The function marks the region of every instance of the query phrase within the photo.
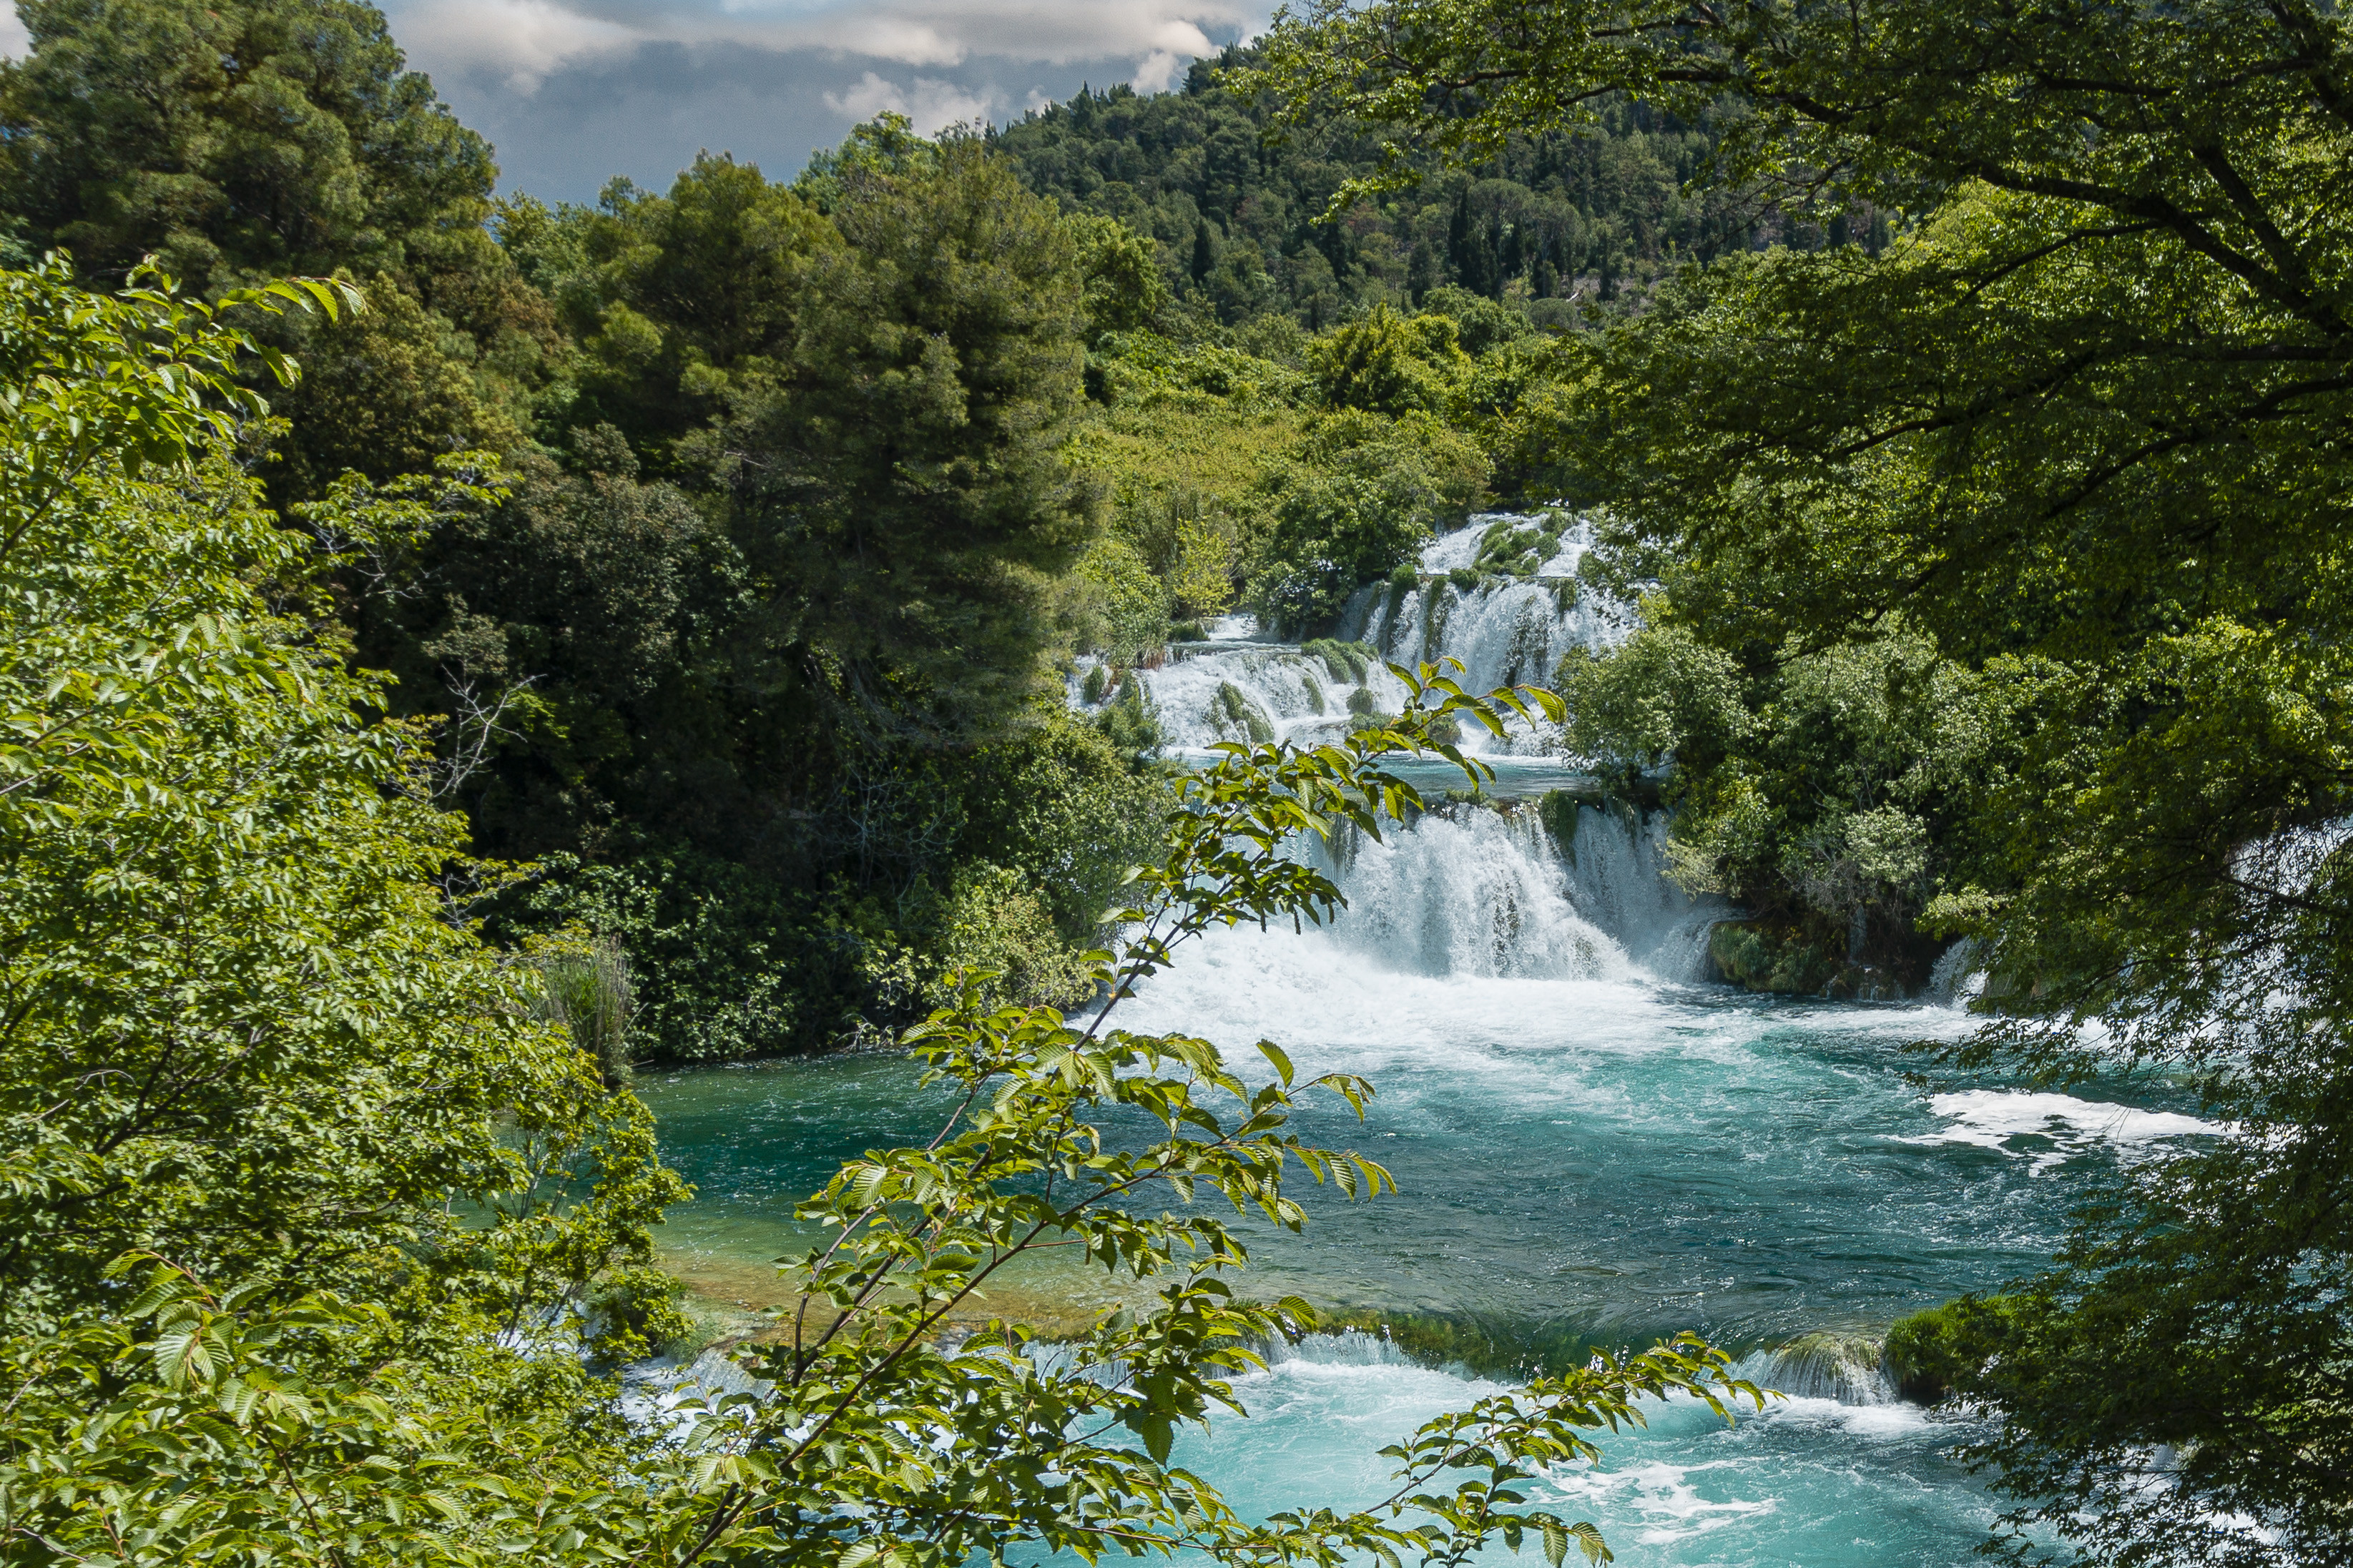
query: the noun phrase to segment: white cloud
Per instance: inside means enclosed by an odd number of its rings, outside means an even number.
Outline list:
[[[1130,82],[1138,91],[1154,92],[1166,90],[1183,62],[1214,52],[1211,44],[1197,25],[1181,19],[1164,22],[1154,33],[1155,48],[1138,66]]]
[[[917,134],[929,136],[949,125],[983,119],[995,105],[994,96],[974,93],[951,83],[918,77],[905,89],[868,69],[859,82],[842,93],[826,92],[821,96],[828,106],[855,121],[867,121],[886,109],[908,115]]]
[[[535,92],[550,72],[584,58],[620,50],[647,40],[649,35],[612,20],[582,15],[549,0],[427,0],[427,4],[400,16],[396,36],[419,64],[439,71],[492,68],[516,91],[527,97]]]
[[[385,0],[396,32],[425,68],[440,72],[495,70],[525,93],[565,61],[638,41],[753,45],[779,50],[817,47],[921,68],[955,68],[978,55],[1054,65],[1109,58],[1134,59],[1137,85],[1166,85],[1186,59],[1214,52],[1206,28],[1229,37],[1260,25],[1266,14],[1261,0],[884,0],[883,4],[797,0]]]
[[[29,35],[13,5],[0,10],[0,58],[22,58],[31,51]]]

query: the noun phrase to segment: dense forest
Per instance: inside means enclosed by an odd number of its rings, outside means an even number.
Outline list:
[[[1347,1077],[1248,1088],[1206,1042],[1105,1026],[1124,989],[1209,925],[1328,918],[1335,886],[1282,851],[1294,831],[1377,831],[1421,804],[1385,761],[1509,712],[1545,720],[1618,803],[1668,811],[1675,880],[1744,906],[1713,949],[1722,973],[1758,990],[1820,994],[1969,942],[1980,1026],[1942,1060],[2038,1084],[2161,1078],[2221,1130],[2193,1151],[2121,1168],[2043,1272],[1896,1326],[1911,1386],[1989,1421],[1969,1456],[2015,1502],[2007,1547],[2066,1540],[2113,1563],[2337,1562],[2348,1549],[2348,735],[2343,426],[2352,39],[2334,12],[2206,0],[2171,11],[1872,3],[1873,28],[1798,6],[1679,7],[1630,30],[1609,8],[1485,0],[1319,5],[1160,95],[1086,92],[1011,124],[921,137],[887,114],[790,173],[707,153],[659,192],[617,181],[588,206],[498,194],[496,163],[357,0],[23,0],[31,51],[0,75],[0,1557],[28,1562],[960,1562],[1018,1540],[1094,1552],[1184,1541],[1236,1563],[1459,1558],[1491,1540],[1605,1548],[1509,1489],[1650,1396],[1753,1394],[1697,1340],[1580,1365],[1422,1429],[1404,1473],[1483,1478],[1394,1513],[1245,1520],[1167,1459],[1258,1342],[1313,1321],[1308,1304],[1240,1302],[1216,1276],[1242,1255],[1194,1186],[1296,1228],[1282,1170],[1377,1194],[1388,1173],[1284,1131],[1294,1094],[1367,1092]],[[609,1373],[683,1331],[649,1231],[684,1188],[658,1158],[635,1068],[897,1041],[964,1097],[934,1145],[870,1156],[809,1202],[844,1239],[794,1277],[820,1315],[760,1353],[786,1399],[666,1434],[626,1417]],[[1264,745],[1192,772],[1166,763],[1131,669],[1236,608],[1303,639],[1480,509],[1559,504],[1597,523],[1581,583],[1641,605],[1624,646],[1567,659],[1544,694],[1424,686],[1319,752]],[[1158,1284],[1060,1361],[999,1324],[952,1354],[941,1325],[1008,1258],[1052,1245]],[[1453,588],[1533,568],[1495,555]]]
[[[786,181],[708,153],[660,194],[617,182],[592,208],[498,196],[491,151],[440,106],[367,6],[307,3],[196,9],[125,1],[28,11],[36,51],[5,77],[5,231],[25,258],[58,247],[84,278],[111,279],[146,256],[199,296],[293,273],[348,278],[366,308],[339,319],[279,318],[263,333],[306,371],[247,441],[271,505],[319,530],[364,480],[426,507],[433,519],[339,583],[360,661],[393,674],[393,710],[440,722],[439,798],[470,823],[482,914],[503,941],[578,923],[626,948],[638,979],[636,1051],[673,1059],[813,1049],[871,1037],[919,1017],[957,962],[987,958],[1026,996],[1062,995],[1122,874],[1149,846],[1163,792],[1137,708],[1086,726],[1063,712],[1057,667],[1079,650],[1132,663],[1187,621],[1244,605],[1306,631],[1476,506],[1557,485],[1520,417],[1555,382],[1545,337],[1632,310],[1670,258],[1774,232],[1689,210],[1677,192],[1709,142],[1625,104],[1605,137],[1514,147],[1479,182],[1449,175],[1335,226],[1314,220],[1366,160],[1261,147],[1267,111],[1200,62],[1182,93],[1086,95],[984,136],[925,142],[886,117]],[[977,416],[944,423],[940,398],[962,399]]]
[[[1277,133],[1272,99],[1223,85],[1252,52],[1230,49],[1219,61],[1196,61],[1181,91],[1142,96],[1124,85],[1050,106],[995,132],[991,143],[1018,167],[1026,184],[1071,208],[1110,216],[1155,239],[1169,289],[1228,327],[1282,311],[1313,331],[1337,323],[1377,303],[1419,306],[1431,289],[1446,285],[1519,307],[1540,328],[1579,328],[1589,319],[1580,305],[1630,306],[1678,261],[1774,245],[1815,250],[1857,239],[1875,252],[1891,234],[1889,216],[1863,203],[1820,220],[1790,214],[1758,194],[1697,181],[1717,159],[1718,138],[1707,126],[1621,96],[1574,135],[1552,131],[1511,139],[1470,167],[1408,157],[1410,182],[1333,206],[1343,187],[1384,168],[1379,140],[1341,120]]]

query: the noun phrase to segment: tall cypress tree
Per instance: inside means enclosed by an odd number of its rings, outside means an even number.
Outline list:
[[[1201,284],[1216,264],[1216,243],[1211,229],[1205,219],[1197,219],[1189,273],[1196,285]]]
[[[1411,250],[1408,263],[1407,288],[1409,299],[1414,305],[1419,307],[1426,294],[1439,284],[1440,275],[1430,247],[1426,242],[1417,241]]]

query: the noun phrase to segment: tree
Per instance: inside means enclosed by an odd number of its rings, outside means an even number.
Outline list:
[[[379,10],[350,0],[245,0],[212,6],[187,0],[40,0],[24,8],[32,53],[0,68],[0,205],[21,227],[30,249],[66,247],[92,276],[118,279],[146,254],[202,294],[293,273],[345,273],[368,286],[378,309],[354,319],[290,318],[256,327],[321,373],[281,398],[288,465],[271,481],[282,500],[315,499],[346,465],[387,479],[409,455],[480,447],[509,452],[528,421],[528,402],[559,368],[562,351],[548,310],[481,228],[497,174],[487,145],[451,115],[425,76],[407,70]],[[365,438],[351,428],[355,413],[372,426]]]
[[[735,537],[778,589],[774,614],[839,722],[871,738],[964,739],[987,734],[1033,690],[1048,633],[1043,580],[1073,562],[1093,528],[1092,494],[1071,474],[1059,451],[1081,400],[1084,292],[1070,234],[1051,207],[1023,192],[977,140],[947,141],[932,168],[848,179],[832,217],[845,242],[812,258],[787,385],[740,400],[722,437]]]
[[[1594,345],[1585,395],[1558,413],[1560,469],[1611,507],[1631,570],[1673,574],[1674,615],[1724,648],[1829,647],[1903,620],[1982,680],[2018,745],[2010,779],[1987,794],[1933,924],[1982,942],[1995,1016],[1963,1054],[2063,1079],[2155,1061],[2190,1077],[2235,1134],[2206,1152],[2144,1169],[2053,1265],[1958,1340],[1959,1387],[2003,1415],[2001,1436],[1979,1450],[2037,1520],[2118,1563],[2320,1561],[2347,1552],[2347,1474],[2326,1460],[2348,1418],[2340,1292],[2353,1274],[2340,1149],[2353,994],[2337,958],[2353,926],[2333,824],[2353,807],[2343,569],[2347,312],[2334,284],[2353,248],[2344,202],[2353,110],[2338,88],[2353,51],[2334,12],[2214,0],[2175,9],[1872,4],[1859,9],[1534,6],[1509,0],[1405,0],[1359,8],[1326,5],[1271,45],[1274,74],[1301,117],[1336,106],[1385,128],[1394,174],[1432,144],[1474,159],[1521,135],[1587,122],[1619,90],[1728,126],[1724,174],[1779,190],[1800,212],[1903,212],[1907,230],[1857,249],[1772,252],[1689,272],[1659,310]],[[2228,1392],[2182,1405],[2181,1367],[2232,1366]],[[2142,1483],[2159,1444],[2186,1456],[2160,1487]],[[2115,1396],[2080,1404],[2094,1353]]]
[[[10,394],[0,419],[0,990],[10,1001],[0,1052],[0,1334],[79,1333],[127,1300],[117,1264],[130,1254],[165,1256],[274,1309],[317,1289],[363,1290],[384,1312],[371,1332],[424,1353],[435,1335],[583,1333],[590,1289],[647,1265],[646,1227],[683,1188],[657,1163],[644,1108],[607,1089],[566,1034],[532,1020],[530,976],[486,950],[435,884],[462,852],[462,824],[434,807],[417,731],[362,717],[385,704],[382,679],[351,673],[324,585],[338,560],[257,505],[254,483],[226,458],[237,423],[267,410],[237,379],[250,359],[291,379],[292,368],[231,321],[296,305],[339,311],[358,299],[317,283],[227,294],[212,309],[174,297],[162,280],[115,299],[81,294],[60,259],[37,274],[0,273],[0,373]],[[315,514],[322,534],[360,548],[418,528],[425,503],[348,487]]]

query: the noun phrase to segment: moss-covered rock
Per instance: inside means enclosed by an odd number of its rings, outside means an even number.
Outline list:
[[[1710,931],[1709,956],[1719,978],[1754,992],[1861,1000],[1898,1000],[1907,993],[1898,975],[1876,964],[1848,963],[1842,951],[1843,939],[1834,932],[1781,921],[1745,920],[1718,922]]]
[[[1904,1398],[1925,1405],[1935,1404],[1963,1389],[1998,1349],[2010,1318],[2010,1303],[2002,1297],[1965,1297],[1899,1319],[1890,1329],[1885,1340],[1885,1363]]]

